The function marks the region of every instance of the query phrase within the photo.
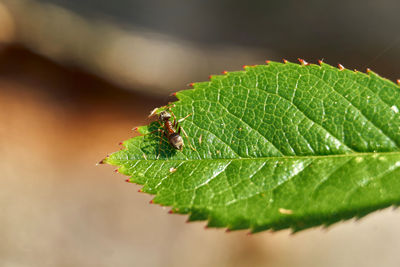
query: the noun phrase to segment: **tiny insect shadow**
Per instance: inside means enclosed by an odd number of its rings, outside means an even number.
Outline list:
[[[145,134],[146,138],[159,139],[159,143],[157,153],[157,158],[167,158],[175,155],[178,151],[182,151],[185,145],[183,140],[182,135],[186,138],[188,146],[193,150],[196,151],[196,150],[192,145],[186,132],[179,124],[192,114],[189,114],[183,118],[178,120],[170,108],[171,107],[167,107],[158,114],[152,112],[149,117],[157,116],[157,121],[150,124],[148,128],[149,132]],[[154,148],[150,144],[142,147],[143,152],[148,153],[146,152],[154,153]]]

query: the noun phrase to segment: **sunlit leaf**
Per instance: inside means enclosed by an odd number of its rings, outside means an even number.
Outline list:
[[[125,148],[106,158],[105,162],[119,167],[120,172],[131,177],[129,181],[143,185],[142,191],[155,195],[154,202],[171,207],[173,212],[189,214],[189,220],[207,220],[210,227],[226,227],[231,230],[240,229],[249,229],[253,232],[269,229],[280,229],[291,228],[295,231],[318,225],[329,225],[340,220],[363,216],[370,212],[400,203],[400,119],[399,115],[400,101],[399,86],[371,72],[367,74],[332,67],[326,64],[316,65],[270,62],[269,64],[247,67],[242,71],[213,76],[209,82],[194,83],[194,89],[181,91],[176,94],[178,100],[172,110],[178,119],[190,114],[181,124],[195,150],[190,148],[186,139],[183,152],[173,149],[164,138],[159,151],[160,134],[157,132],[136,137],[124,142]],[[160,127],[157,122],[140,128],[140,132],[148,133]]]

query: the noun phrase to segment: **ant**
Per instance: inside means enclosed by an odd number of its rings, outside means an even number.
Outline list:
[[[188,136],[183,128],[178,124],[193,114],[189,114],[185,117],[181,119],[177,120],[175,116],[170,107],[166,107],[168,111],[164,110],[158,114],[158,122],[164,129],[158,129],[149,133],[150,134],[156,132],[156,131],[161,132],[160,142],[159,145],[158,154],[160,154],[160,149],[164,134],[166,136],[170,145],[177,150],[182,151],[184,144],[181,134],[181,131],[186,138],[192,150],[197,151],[191,144],[189,140]],[[155,110],[148,117],[155,115]],[[170,121],[171,117],[173,117],[173,121]]]

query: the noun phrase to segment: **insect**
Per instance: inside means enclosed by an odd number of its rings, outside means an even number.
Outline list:
[[[178,124],[191,115],[190,113],[185,117],[181,119],[177,120],[176,117],[168,106],[167,109],[163,111],[158,114],[158,122],[164,129],[158,129],[149,133],[153,133],[157,131],[161,132],[160,142],[159,147],[158,154],[160,154],[160,150],[162,141],[164,136],[165,135],[168,140],[169,144],[174,148],[181,151],[183,150],[184,143],[182,138],[181,133],[185,136],[191,149],[196,150],[191,144],[189,140],[188,136],[183,128]],[[155,109],[148,117],[155,115]],[[169,120],[173,117],[173,121]]]

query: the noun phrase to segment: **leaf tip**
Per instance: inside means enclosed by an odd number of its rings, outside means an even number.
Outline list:
[[[194,87],[195,83],[193,82],[189,83],[190,88],[191,87]]]
[[[117,169],[115,169],[114,172],[117,173],[120,171]]]
[[[272,61],[269,60],[265,60],[265,63],[268,64]]]
[[[229,73],[228,72],[227,70],[223,70],[225,71],[221,71],[223,72],[221,73],[225,75]]]
[[[105,160],[108,156],[107,154],[106,158],[105,158],[101,160],[97,163],[96,162],[96,167],[98,165],[105,164]]]
[[[172,209],[167,212],[170,214],[174,214],[175,213],[173,209]]]
[[[213,75],[209,75],[208,78],[210,81],[212,79]]]
[[[396,81],[399,86],[400,84],[400,79],[397,79]]]
[[[131,182],[130,178],[129,178],[124,181],[130,183]]]
[[[288,62],[288,60],[284,59],[283,60],[284,64],[287,64]]]
[[[143,192],[142,188],[138,190],[139,193],[143,193]]]
[[[371,73],[371,69],[369,68],[367,68],[366,71],[368,74]]]
[[[149,201],[150,204],[154,204],[154,200],[153,199]]]
[[[345,68],[342,64],[338,64],[338,67],[340,71],[345,69]]]
[[[323,64],[323,59],[319,59],[321,60],[318,60],[318,64],[321,65]]]

